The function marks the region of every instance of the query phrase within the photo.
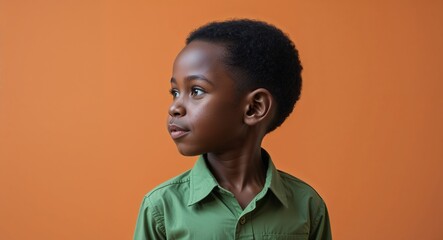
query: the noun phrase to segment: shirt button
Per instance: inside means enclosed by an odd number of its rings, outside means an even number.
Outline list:
[[[242,225],[246,223],[246,218],[244,217],[243,216],[240,220],[240,224]]]

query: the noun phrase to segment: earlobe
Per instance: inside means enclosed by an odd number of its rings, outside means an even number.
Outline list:
[[[262,122],[266,119],[270,117],[270,111],[273,106],[273,100],[272,96],[267,89],[260,88],[255,90],[248,95],[248,103],[246,107],[245,112],[244,120],[246,124],[251,125],[255,125]]]

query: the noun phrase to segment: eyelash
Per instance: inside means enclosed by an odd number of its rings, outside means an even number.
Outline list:
[[[205,93],[206,92],[202,89],[197,87],[192,87],[191,91],[191,95],[196,96],[198,96]],[[196,91],[200,91],[202,93],[200,94],[196,94]]]
[[[202,88],[198,87],[192,87],[191,90],[191,96],[199,96],[206,93]],[[179,91],[176,89],[170,89],[170,91],[169,91],[171,95],[172,95],[174,99],[179,96]],[[201,92],[200,94],[196,93],[197,91]]]
[[[174,98],[178,97],[175,95],[179,93],[176,89],[171,89],[169,91],[170,93],[173,97]]]

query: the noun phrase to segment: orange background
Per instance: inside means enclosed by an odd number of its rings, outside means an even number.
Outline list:
[[[180,156],[166,131],[165,122],[171,97],[168,93],[172,63],[189,31],[209,21],[238,17],[258,18],[273,23],[289,34],[299,48],[304,68],[304,86],[302,97],[293,114],[284,125],[266,139],[265,145],[278,167],[303,179],[316,188],[328,204],[335,239],[443,239],[442,217],[443,213],[443,2],[435,0],[333,1],[302,0],[294,1],[150,1],[146,0],[116,1],[20,1],[0,0],[0,239],[131,239],[139,206],[144,194],[159,183],[192,167],[195,159]]]

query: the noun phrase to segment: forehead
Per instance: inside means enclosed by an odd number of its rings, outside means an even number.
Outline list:
[[[201,41],[194,41],[190,43],[179,53],[174,62],[173,71],[173,75],[191,75],[197,72],[200,74],[220,74],[224,72],[226,74],[227,69],[226,68],[223,61],[226,55],[226,51],[224,45]]]

